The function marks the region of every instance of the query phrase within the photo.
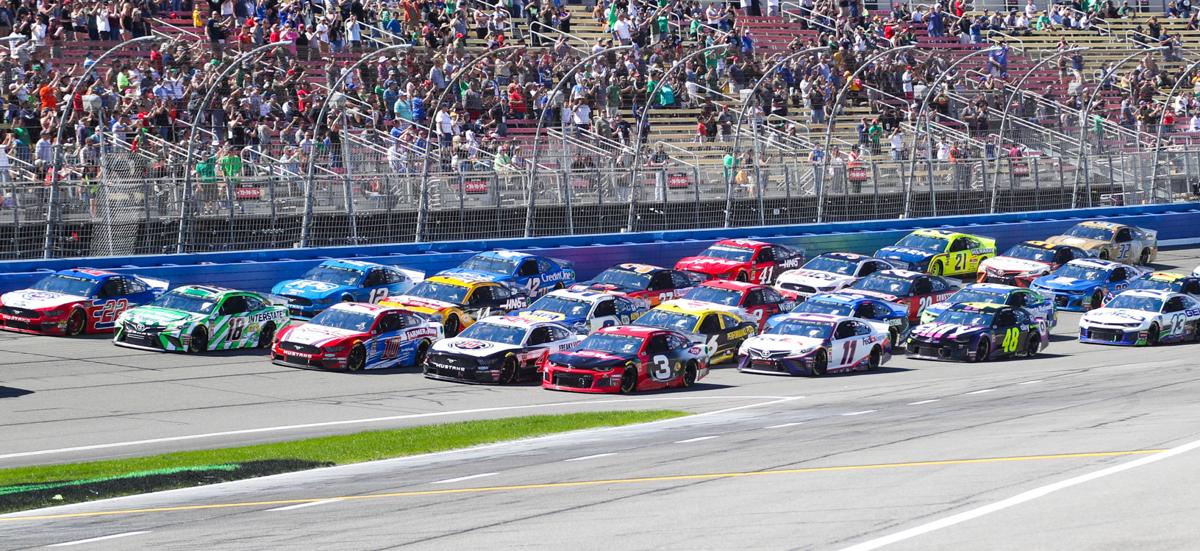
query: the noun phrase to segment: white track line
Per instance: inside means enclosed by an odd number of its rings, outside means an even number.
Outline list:
[[[433,482],[430,484],[445,484],[469,480],[492,476],[499,474],[495,472],[490,473],[483,473],[479,474],[460,477],[449,479]]]
[[[1027,381],[1019,383],[1017,384],[1022,385],[1026,385],[1039,383],[1044,381],[1042,380],[1030,380],[1032,381]]]
[[[862,411],[851,412],[840,414],[843,416],[855,416],[868,414],[873,413],[879,410],[864,410]]]
[[[705,436],[688,439],[683,440],[674,442],[676,444],[680,444],[696,442],[708,440],[718,438],[718,436],[714,435]]]
[[[906,405],[922,405],[935,402],[940,401],[940,399],[929,399],[925,400],[909,403]]]
[[[84,544],[115,539],[149,533],[149,531],[132,531],[134,532],[129,532],[110,535],[61,543],[49,545],[46,547],[64,547]]]
[[[266,510],[268,512],[279,512],[305,508],[343,501],[339,498],[334,498],[332,499],[321,500],[280,507]]]
[[[965,395],[974,395],[993,392],[997,390],[999,390],[995,388],[988,388],[990,389],[985,389],[973,391],[971,392],[965,393]]]
[[[1147,465],[1200,448],[1200,439],[1170,449],[1162,453],[1146,456],[1124,463],[1036,488],[1002,500],[892,534],[864,542],[845,548],[841,551],[869,551],[910,539],[921,535],[952,526],[1040,498],[1052,493],[1128,470]]]
[[[803,424],[803,422],[790,422],[792,423],[787,423],[775,425],[765,427],[763,428],[770,429],[784,428],[788,427],[795,426]]]
[[[616,453],[601,453],[597,454],[579,457],[564,460],[564,462],[569,462],[582,461],[599,458],[611,456],[616,455]]]

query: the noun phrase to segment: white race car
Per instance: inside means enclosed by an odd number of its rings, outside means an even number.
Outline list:
[[[838,315],[807,313],[790,313],[777,316],[767,333],[746,339],[738,351],[738,369],[743,372],[777,374],[804,375],[816,377],[831,373],[877,369],[891,358],[893,345],[890,341],[889,329],[886,324]]]
[[[1200,301],[1190,295],[1160,290],[1132,290],[1120,293],[1104,307],[1087,312],[1079,321],[1081,342],[1134,346],[1150,346],[1163,343],[1187,341],[1200,339]]]
[[[491,316],[476,322],[454,338],[444,339],[435,343],[428,354],[424,371],[426,377],[465,382],[499,384],[516,382],[524,378],[534,378],[541,361],[550,354],[575,347],[583,337],[567,326],[555,322],[534,320],[515,316]]]
[[[816,293],[836,291],[845,288],[858,279],[875,272],[901,267],[886,260],[859,254],[834,252],[823,254],[807,262],[800,268],[786,271],[777,277],[775,287],[789,297],[803,300]]]
[[[1200,266],[1196,266],[1198,267],[1192,272],[1193,277],[1194,276],[1200,277]]]

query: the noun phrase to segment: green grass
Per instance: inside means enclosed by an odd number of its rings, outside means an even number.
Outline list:
[[[347,464],[464,448],[473,446],[590,428],[620,426],[679,417],[688,413],[672,410],[648,410],[644,411],[618,411],[528,416],[421,426],[237,447],[180,452],[131,458],[68,464],[36,466],[0,469],[0,488],[68,481],[75,481],[121,477],[134,473],[191,467],[200,467],[283,459],[324,464]]]

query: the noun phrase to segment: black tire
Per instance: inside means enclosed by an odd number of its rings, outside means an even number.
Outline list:
[[[514,356],[509,355],[504,358],[501,376],[500,380],[500,384],[514,384],[518,382],[519,378],[519,368],[517,360]]]
[[[341,298],[341,302],[345,303],[352,302],[354,300],[352,296],[346,295],[342,297]]]
[[[621,394],[632,394],[636,392],[637,378],[637,370],[631,364],[624,369],[622,376],[620,391]]]
[[[899,330],[895,327],[889,327],[889,337],[892,344],[893,348],[900,346],[899,339]]]
[[[553,290],[561,290],[565,288],[561,282],[560,283],[556,283],[554,287],[553,286]]]
[[[362,345],[359,344],[354,346],[347,357],[346,368],[347,372],[359,372],[363,370],[365,366],[366,352]]]
[[[1040,352],[1040,335],[1036,333],[1029,337],[1025,348],[1024,355],[1025,358],[1033,358]]]
[[[1146,340],[1146,346],[1154,346],[1159,344],[1160,327],[1155,323],[1150,326],[1148,332]]]
[[[273,322],[268,322],[260,331],[257,348],[269,348],[272,344],[275,332],[275,326]]]
[[[989,340],[981,338],[979,343],[976,348],[976,354],[972,363],[978,363],[986,361],[990,353],[991,346]]]
[[[446,320],[444,324],[444,337],[449,338],[456,336],[461,330],[459,317],[455,315],[451,315]]]
[[[867,371],[876,371],[880,368],[882,361],[882,350],[878,347],[874,347],[871,352],[869,358]]]
[[[1097,309],[1103,307],[1103,295],[1098,289],[1090,299],[1089,304],[1089,310]]]
[[[1138,264],[1145,266],[1145,265],[1149,265],[1149,256],[1150,254],[1149,249],[1143,249],[1140,255]]]
[[[426,362],[430,346],[429,341],[422,341],[422,343],[418,345],[415,357],[414,358],[414,367],[422,368]]]
[[[689,362],[685,369],[682,387],[687,388],[694,386],[697,380],[698,374],[698,369],[695,362]]]
[[[821,377],[827,375],[828,361],[828,356],[824,350],[819,350],[814,359],[814,363],[811,374],[812,377]]]
[[[735,280],[741,282],[749,282],[749,277],[747,273],[743,271],[744,272],[740,272],[735,276]]]
[[[1107,250],[1101,250],[1098,256],[1099,258],[1100,259],[1105,260],[1109,260],[1109,254]]]
[[[69,315],[65,329],[65,336],[74,336],[82,334],[86,328],[86,314],[82,309],[76,308]]]
[[[206,330],[202,328],[198,328],[193,331],[187,350],[188,353],[195,353],[206,352],[208,349],[208,334]]]

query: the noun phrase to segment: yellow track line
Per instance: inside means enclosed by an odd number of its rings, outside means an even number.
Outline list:
[[[858,471],[938,466],[1106,457],[1158,454],[1168,450],[1162,449],[1135,450],[1038,455],[922,461],[897,463],[816,467],[760,471],[712,473],[548,483],[400,492],[347,496],[308,498],[265,501],[205,504],[135,509],[43,515],[0,517],[5,522],[127,515],[136,514],[253,507],[279,506],[331,500],[347,501],[407,497],[500,492],[506,491],[579,487],[693,480],[706,480],[824,472]]]

